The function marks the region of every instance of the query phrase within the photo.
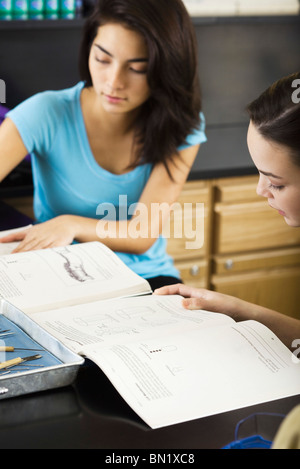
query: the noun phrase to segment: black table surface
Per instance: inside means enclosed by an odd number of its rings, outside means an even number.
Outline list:
[[[234,440],[237,423],[255,413],[285,415],[300,403],[300,395],[261,404],[153,430],[146,425],[124,401],[99,368],[88,360],[80,369],[74,384],[66,387],[13,398],[0,400],[0,449],[22,448],[33,449],[54,449],[58,448],[73,449],[101,449],[102,458],[112,457],[112,454],[132,454],[138,450],[145,450],[144,463],[155,450],[168,450],[175,458],[177,453],[188,454],[192,458],[197,456],[197,449],[220,449]],[[26,225],[31,220],[0,202],[0,230]],[[271,441],[281,421],[275,418],[269,425],[263,436]],[[220,398],[222,398],[222,386],[220,382]]]

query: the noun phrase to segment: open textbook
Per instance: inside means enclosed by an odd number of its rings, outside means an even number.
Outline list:
[[[133,272],[120,260],[118,256],[103,244],[99,242],[91,242],[89,243],[76,244],[50,249],[45,249],[0,256],[0,296],[21,310],[26,313],[46,310],[70,305],[86,303],[100,299],[151,293],[151,288],[147,281]]]
[[[76,353],[90,359],[98,365],[132,409],[152,428],[157,428],[290,396],[300,394],[300,362],[268,328],[254,321],[236,322],[225,315],[202,311],[186,311],[181,304],[182,298],[178,296],[152,296],[148,283],[129,270],[112,251],[100,243],[94,242],[32,252],[0,256],[0,296],[23,311],[42,327]]]

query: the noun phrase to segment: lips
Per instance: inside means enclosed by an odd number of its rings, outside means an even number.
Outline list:
[[[113,96],[105,94],[104,97],[105,95],[105,97],[109,102],[116,103],[120,102],[125,101],[125,98],[120,97],[116,96]]]
[[[283,216],[286,216],[285,212],[281,211],[282,210],[277,209],[279,214]]]
[[[272,209],[277,210],[280,215],[285,216],[286,215],[285,212],[284,212],[281,210],[275,207],[273,207],[269,202],[269,205]]]

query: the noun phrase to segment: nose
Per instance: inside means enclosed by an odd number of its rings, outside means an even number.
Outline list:
[[[123,89],[125,85],[125,77],[123,72],[120,66],[116,65],[112,67],[111,68],[108,78],[108,84],[109,86],[112,91],[117,90]]]
[[[269,183],[265,177],[266,176],[260,175],[256,190],[256,192],[259,196],[267,198],[271,198],[273,197],[272,193],[269,188]]]

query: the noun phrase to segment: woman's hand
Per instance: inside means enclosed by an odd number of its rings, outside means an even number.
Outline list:
[[[236,320],[240,320],[243,318],[245,309],[246,302],[237,298],[227,295],[205,289],[200,289],[181,284],[176,284],[163,287],[155,290],[153,294],[162,295],[180,295],[184,297],[182,304],[186,309],[192,310],[203,309],[209,311],[226,314]],[[249,308],[247,306],[246,311],[248,311]]]
[[[13,253],[49,248],[68,245],[72,243],[75,237],[75,227],[72,216],[62,215],[40,224],[34,225],[28,229],[11,234],[4,237],[0,238],[0,242],[4,243],[20,241],[19,245],[14,249]]]

